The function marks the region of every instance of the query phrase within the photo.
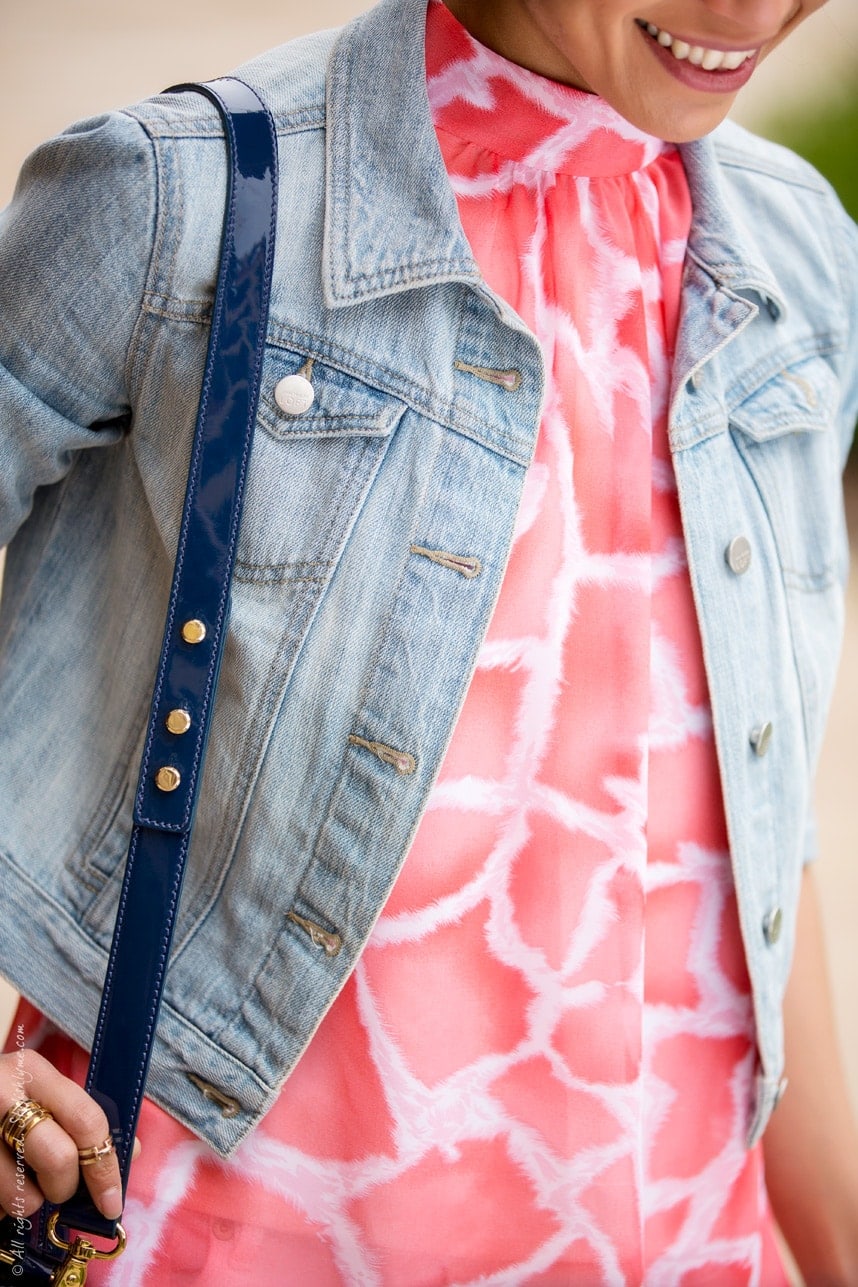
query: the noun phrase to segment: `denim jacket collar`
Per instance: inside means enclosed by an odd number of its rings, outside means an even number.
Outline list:
[[[459,220],[456,205],[432,125],[426,88],[424,22],[425,0],[386,0],[348,28],[334,49],[328,75],[327,194],[323,272],[326,301],[333,308],[421,286],[449,281],[468,281],[480,287],[481,278]],[[391,166],[392,132],[395,136],[396,166]]]
[[[423,11],[427,0],[385,0],[349,27],[334,49],[328,78],[327,189],[324,264],[325,301],[334,308],[424,285],[457,280],[480,286],[481,278],[463,231],[432,125],[426,87]],[[771,269],[748,229],[738,225],[729,209],[719,168],[714,162],[715,134],[681,148],[693,200],[694,216],[688,254],[716,284],[732,292],[753,291],[778,315],[785,302]],[[391,129],[396,135],[397,166],[390,165]],[[375,74],[367,77],[366,67],[373,66]]]
[[[759,296],[777,318],[787,309],[783,294],[767,261],[748,228],[737,223],[731,212],[726,195],[723,175],[714,155],[719,134],[717,129],[713,134],[680,147],[692,197],[694,214],[689,239],[689,253],[718,285],[735,292],[752,292]]]

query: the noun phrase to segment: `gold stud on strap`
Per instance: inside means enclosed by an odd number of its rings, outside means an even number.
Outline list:
[[[163,766],[157,772],[155,776],[155,783],[159,790],[169,793],[176,790],[179,786],[181,782],[181,774],[175,767],[169,766]]]
[[[191,619],[183,624],[181,631],[182,638],[186,643],[194,645],[201,643],[206,638],[206,628],[204,623],[198,619]]]
[[[165,723],[167,728],[172,734],[181,735],[187,733],[191,726],[191,717],[188,711],[182,708],[178,708],[170,711],[166,718]]]

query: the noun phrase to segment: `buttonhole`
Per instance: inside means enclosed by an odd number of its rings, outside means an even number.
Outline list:
[[[482,570],[482,563],[476,556],[468,555],[459,555],[441,550],[434,550],[416,545],[410,545],[411,553],[422,556],[434,563],[457,572],[469,580],[478,576]]]
[[[507,391],[513,392],[518,390],[522,383],[522,373],[516,369],[498,369],[475,365],[456,360],[453,365],[455,369],[473,375],[482,380],[501,387]]]
[[[238,1115],[241,1110],[241,1103],[233,1097],[228,1095],[194,1073],[188,1072],[187,1077],[201,1092],[204,1098],[216,1104],[220,1109],[223,1118],[232,1118]]]
[[[354,734],[350,734],[347,739],[348,743],[367,750],[384,763],[393,767],[400,775],[405,776],[413,774],[416,769],[416,759],[409,753],[379,742],[366,739]]]
[[[286,919],[296,924],[308,934],[313,945],[322,949],[328,957],[337,957],[342,947],[342,937],[336,932],[327,930],[323,927],[303,916],[294,909],[286,913]]]

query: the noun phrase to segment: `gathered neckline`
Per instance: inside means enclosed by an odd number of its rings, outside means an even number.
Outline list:
[[[430,106],[435,126],[454,138],[531,171],[593,178],[631,175],[676,150],[674,145],[653,137],[627,121],[601,97],[548,78],[515,63],[477,41],[440,0],[429,0],[427,19],[427,77]]]

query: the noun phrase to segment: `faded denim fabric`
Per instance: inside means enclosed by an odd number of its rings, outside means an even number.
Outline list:
[[[388,0],[345,30],[295,42],[240,69],[274,109],[281,151],[280,213],[272,315],[226,654],[199,814],[148,1089],[155,1100],[226,1155],[269,1107],[356,960],[408,849],[454,723],[499,589],[543,398],[542,358],[532,334],[481,281],[458,219],[429,116],[423,62],[424,0]],[[90,1043],[130,825],[133,790],[166,602],[207,335],[225,177],[223,144],[215,111],[195,96],[169,97],[80,124],[34,153],[0,228],[0,542],[11,540],[0,630],[0,865],[5,907],[0,969],[76,1039]],[[780,1005],[792,949],[801,864],[812,854],[810,788],[839,648],[846,551],[838,478],[858,408],[856,232],[824,182],[801,161],[730,126],[683,150],[695,206],[671,406],[671,439],[712,698],[745,946],[754,990],[760,1058],[754,1139],[776,1100],[783,1062]],[[273,396],[279,378],[308,372],[317,398],[306,416],[284,415]],[[413,546],[477,558],[482,571],[470,577],[412,551]],[[751,544],[747,571],[732,571],[724,554],[737,535]],[[190,1075],[239,1103],[228,1118]],[[522,374],[493,384],[467,367]],[[751,741],[768,721],[773,735],[763,756]]]

